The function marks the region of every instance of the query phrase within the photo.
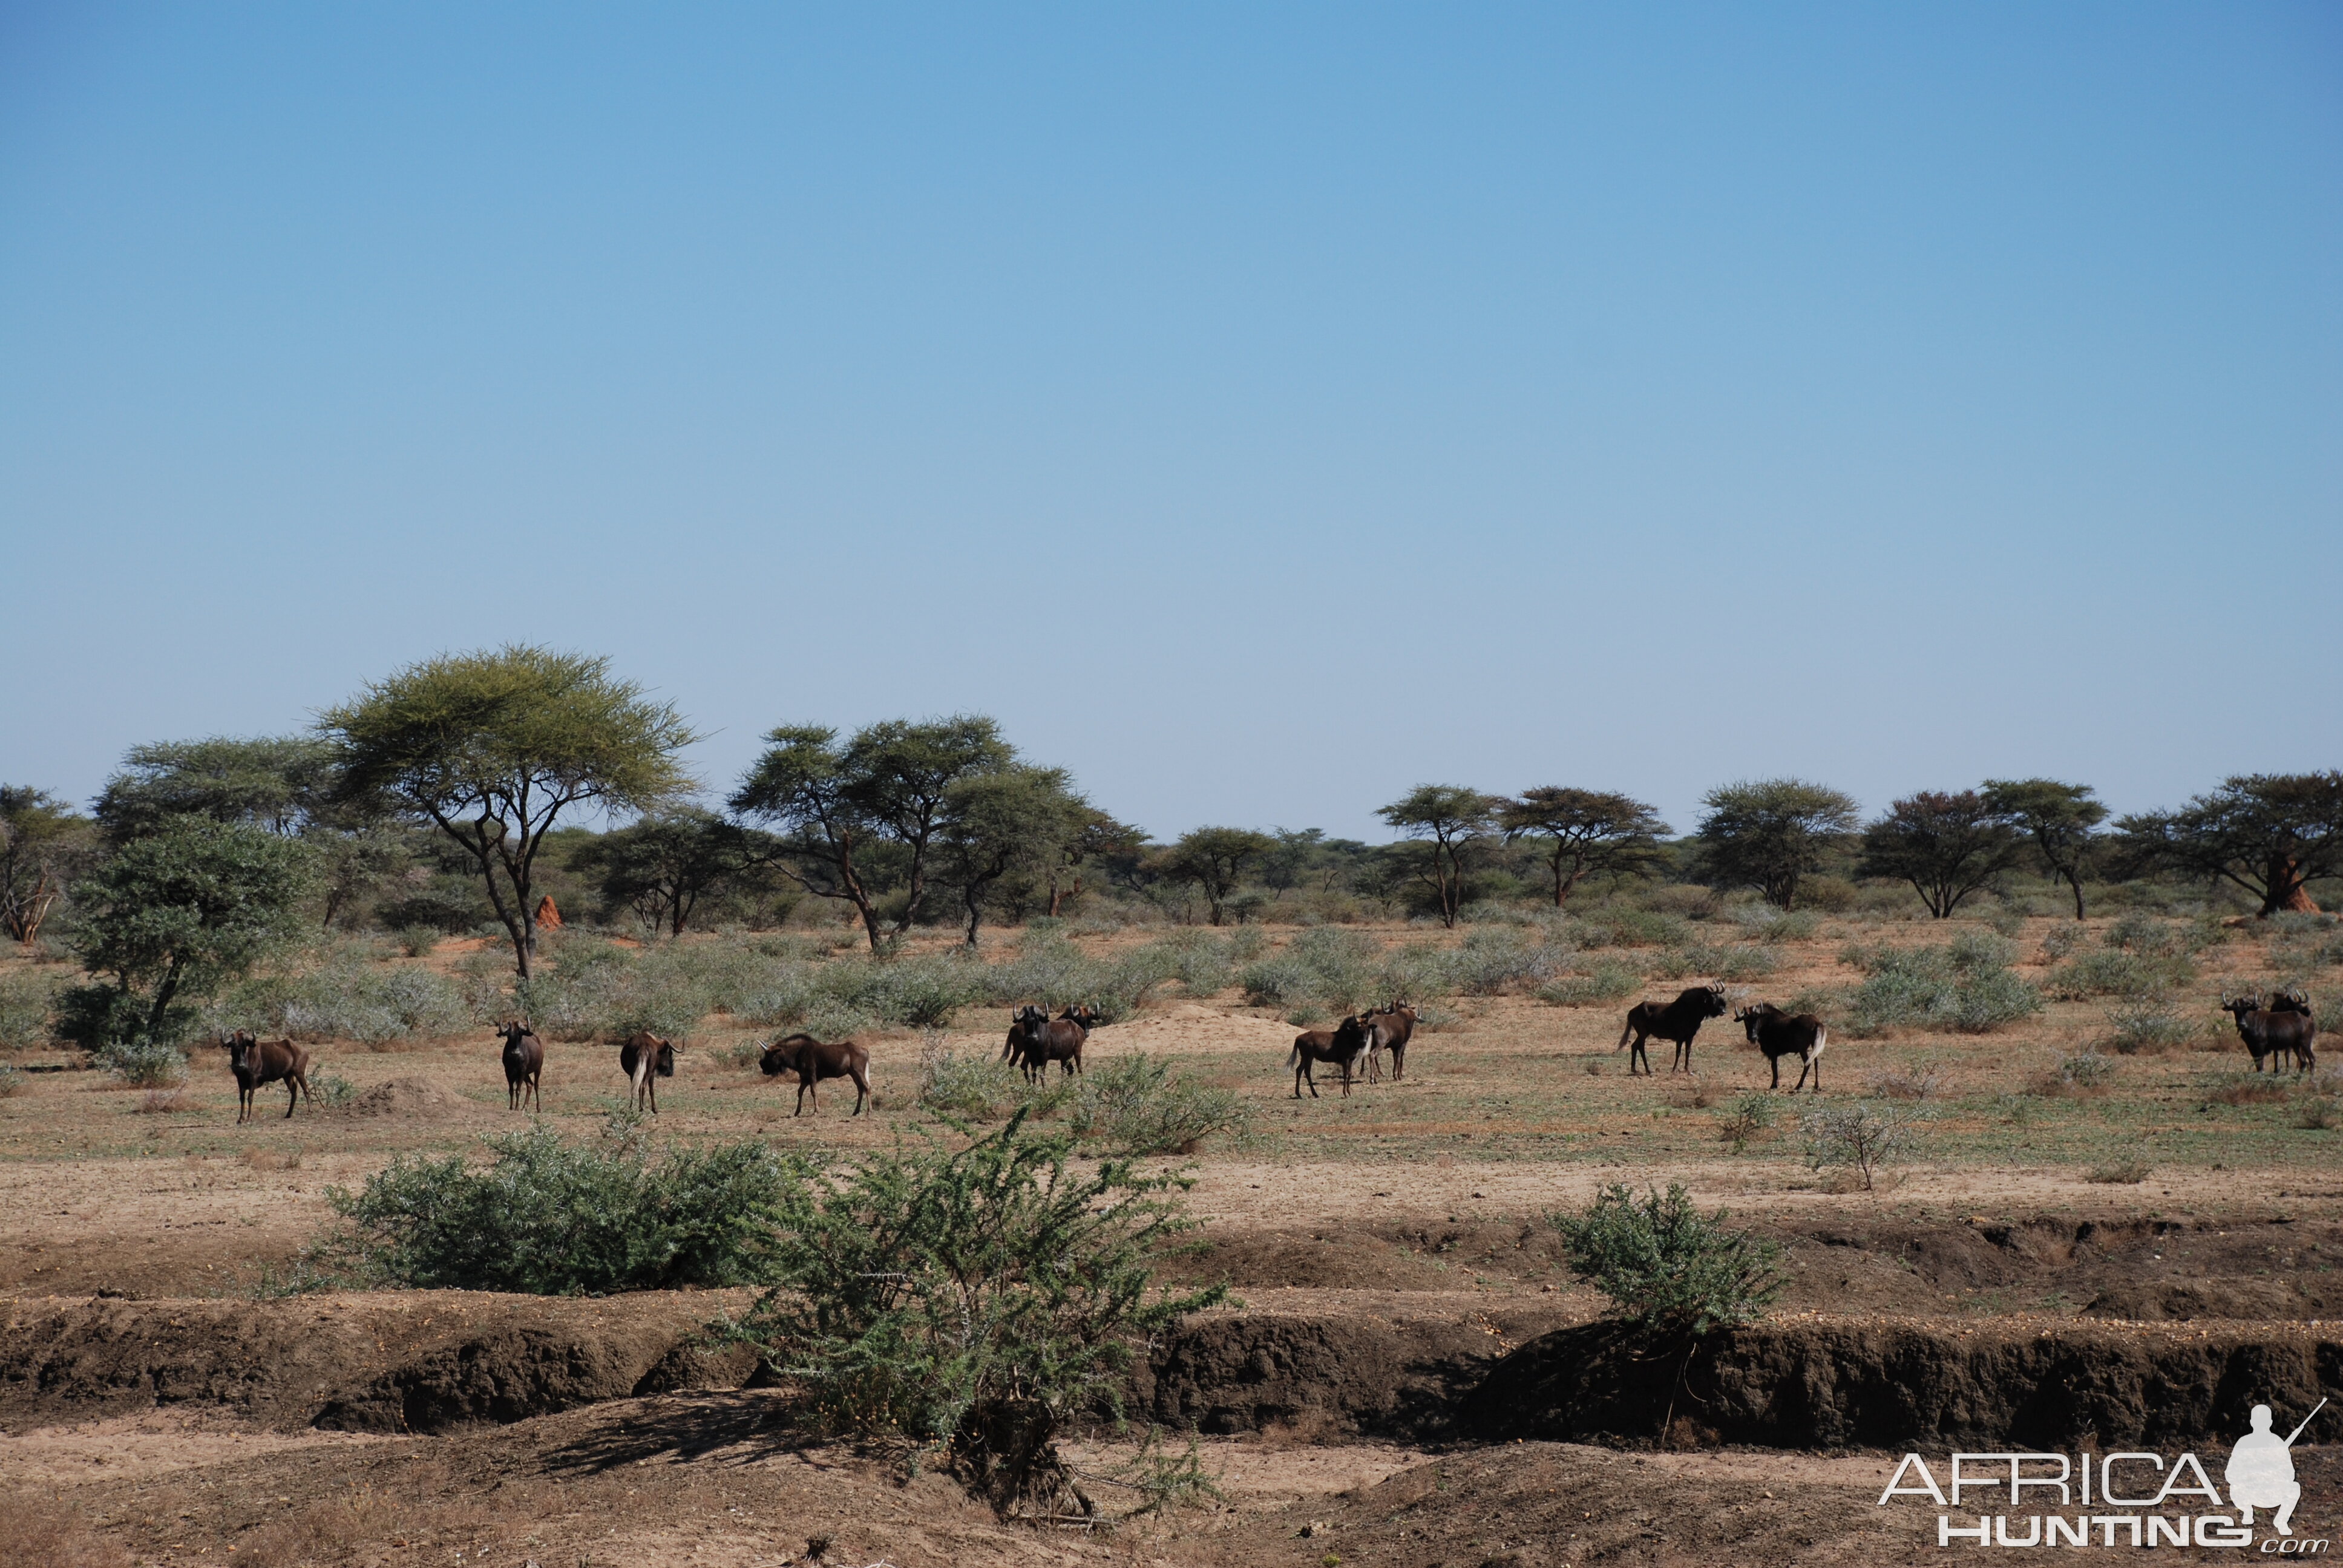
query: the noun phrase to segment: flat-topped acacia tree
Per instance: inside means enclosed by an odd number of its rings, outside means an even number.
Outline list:
[[[672,802],[690,782],[677,755],[697,738],[670,705],[653,701],[637,685],[610,678],[608,659],[510,645],[499,650],[445,655],[409,666],[321,716],[319,728],[339,749],[342,799],[372,799],[446,833],[475,864],[514,946],[518,975],[529,979],[537,931],[532,881],[534,861],[546,836],[565,811],[588,807],[605,811],[644,811]]]

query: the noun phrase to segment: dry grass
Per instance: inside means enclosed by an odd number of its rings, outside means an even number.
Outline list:
[[[121,1544],[94,1532],[75,1513],[55,1504],[14,1495],[5,1504],[7,1525],[0,1530],[0,1568],[131,1568],[133,1558]]]
[[[277,1150],[256,1147],[247,1149],[241,1157],[245,1166],[256,1170],[287,1171],[300,1169],[305,1151],[299,1145],[285,1150]]]
[[[307,1568],[307,1564],[347,1561],[355,1551],[386,1545],[419,1551],[430,1547],[455,1548],[467,1551],[491,1536],[523,1531],[535,1516],[533,1511],[519,1510],[502,1522],[474,1499],[391,1495],[370,1487],[352,1487],[341,1493],[294,1510],[241,1536],[234,1561],[249,1568]]]
[[[2239,1076],[2209,1087],[2205,1097],[2207,1103],[2231,1106],[2274,1103],[2288,1099],[2290,1087],[2279,1079]]]
[[[2137,1185],[2144,1182],[2152,1171],[2152,1166],[2142,1161],[2130,1161],[2092,1167],[2087,1173],[2087,1181],[2098,1184]]]
[[[170,1114],[191,1109],[186,1088],[182,1087],[146,1089],[140,1102],[133,1108],[136,1112],[145,1114]]]

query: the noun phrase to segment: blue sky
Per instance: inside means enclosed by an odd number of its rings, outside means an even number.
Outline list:
[[[0,777],[85,798],[137,740],[291,729],[364,681],[439,649],[528,639],[606,653],[710,731],[693,762],[721,789],[773,724],[986,710],[1112,811],[1166,836],[1204,821],[1376,833],[1372,809],[1419,781],[1627,789],[1688,827],[1707,787],[1796,771],[1882,805],[1900,792],[2041,772],[2092,782],[2121,809],[2174,802],[2231,772],[2338,766],[2343,743],[2343,12],[2330,5],[820,7],[0,6],[0,529],[13,650],[0,694]]]

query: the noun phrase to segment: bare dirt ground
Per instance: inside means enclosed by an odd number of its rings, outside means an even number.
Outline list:
[[[1630,1078],[1613,1049],[1624,1004],[1558,1009],[1519,996],[1462,1000],[1458,1026],[1418,1035],[1406,1080],[1294,1101],[1283,1058],[1295,1027],[1233,994],[1167,1000],[1095,1036],[1089,1054],[1168,1053],[1252,1102],[1253,1125],[1191,1161],[1205,1248],[1172,1271],[1236,1286],[1232,1322],[1288,1324],[1357,1386],[1325,1394],[1323,1368],[1252,1370],[1199,1438],[1225,1502],[1098,1534],[1007,1524],[897,1456],[803,1444],[774,1418],[775,1396],[670,1353],[721,1302],[701,1295],[555,1303],[448,1292],[266,1297],[333,1221],[327,1197],[403,1155],[478,1151],[481,1134],[514,1127],[489,1035],[384,1052],[322,1041],[317,1064],[354,1086],[347,1109],[300,1108],[264,1091],[261,1120],[237,1127],[233,1083],[213,1060],[176,1096],[119,1090],[60,1052],[25,1053],[27,1091],[0,1101],[0,1563],[579,1564],[1053,1562],[1433,1565],[1916,1562],[1936,1554],[1933,1509],[1874,1503],[1895,1453],[1475,1442],[1419,1424],[1369,1383],[1406,1395],[1602,1310],[1563,1265],[1547,1212],[1583,1205],[1606,1182],[1676,1182],[1787,1246],[1785,1318],[1972,1327],[2268,1324],[2331,1340],[2343,1301],[2343,1131],[2301,1125],[2293,1090],[2238,1089],[2243,1051],[2198,1048],[2119,1059],[2111,1084],[2081,1095],[2027,1092],[2045,1069],[2106,1033],[2103,1004],[2066,1003],[1998,1035],[1834,1039],[1824,1063],[1827,1098],[1876,1092],[1880,1074],[1934,1073],[1922,1146],[1871,1191],[1845,1190],[1803,1162],[1786,1096],[1773,1134],[1734,1154],[1718,1119],[1766,1072],[1725,1020],[1703,1030],[1691,1076]],[[848,1158],[907,1124],[922,1049],[997,1052],[1004,1021],[967,1012],[954,1030],[872,1040],[877,1113],[854,1120],[833,1085],[817,1116],[791,1117],[792,1091],[719,1057],[749,1032],[713,1019],[661,1095],[661,1131],[682,1138],[750,1134]],[[551,1042],[543,1111],[564,1131],[588,1136],[622,1093],[614,1047]],[[2324,1420],[2298,1450],[2307,1489],[2298,1534],[2343,1533],[2343,1462]],[[1830,934],[1793,945],[1761,995],[1852,982]],[[1102,1470],[1113,1445],[1099,1435],[1071,1449],[1077,1465]],[[2243,940],[2217,964],[2250,978],[2264,956]]]

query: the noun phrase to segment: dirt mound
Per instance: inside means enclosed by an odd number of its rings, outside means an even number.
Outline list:
[[[192,1401],[230,1407],[268,1425],[379,1432],[438,1432],[472,1424],[503,1422],[646,1390],[708,1383],[733,1368],[706,1368],[674,1352],[717,1309],[711,1298],[661,1293],[595,1303],[437,1292],[335,1299],[333,1302],[50,1301],[10,1303],[0,1337],[0,1429],[17,1429],[116,1411]]]
[[[1609,1322],[1584,1325],[1546,1334],[1501,1361],[1462,1403],[1463,1428],[1487,1437],[1656,1439],[1667,1412],[1676,1412],[1670,1440],[1798,1448],[2023,1444],[2049,1449],[2084,1442],[2160,1445],[2237,1433],[2256,1402],[2308,1411],[2321,1397],[2343,1399],[2343,1332],[2283,1324],[2222,1332],[1998,1322],[1966,1328],[1944,1324],[1764,1323],[1712,1339],[1689,1355]]]
[[[436,1081],[414,1076],[390,1079],[356,1097],[340,1113],[355,1119],[391,1118],[407,1121],[442,1121],[468,1120],[480,1115],[486,1108],[452,1091]]]

